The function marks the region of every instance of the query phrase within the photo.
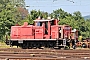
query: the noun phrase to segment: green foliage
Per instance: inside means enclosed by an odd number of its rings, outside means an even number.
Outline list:
[[[12,4],[17,7],[21,7],[25,8],[25,0],[8,0],[11,1]]]
[[[16,24],[18,20],[18,18],[21,19],[19,17],[20,15],[17,9],[18,8],[14,6],[16,5],[12,4],[12,1],[14,0],[9,1],[11,0],[0,0],[0,40],[4,41],[5,39],[5,35],[8,34],[9,35],[10,34],[10,30],[11,26]]]
[[[29,24],[33,24],[33,20],[37,19],[39,16],[42,18],[46,19],[47,18],[49,14],[47,12],[43,12],[39,10],[38,11],[34,10],[32,10],[31,12],[30,10],[30,15],[28,15]]]
[[[10,31],[10,27],[12,24],[13,26],[15,22],[14,18],[14,14],[12,14],[16,11],[15,10],[9,1],[3,0],[0,2],[0,12],[1,10],[0,15],[0,39],[4,39],[5,34],[7,34],[5,33]]]
[[[32,10],[31,12],[30,10],[30,15],[32,20],[34,20],[40,16],[41,17],[46,19],[48,17],[48,13],[47,12],[43,12],[39,10],[38,11],[34,10]]]

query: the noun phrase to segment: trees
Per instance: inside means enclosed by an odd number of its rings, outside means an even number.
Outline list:
[[[30,22],[28,23],[32,23],[32,21],[39,17],[39,16],[46,19],[47,18],[49,14],[47,12],[43,12],[39,10],[38,11],[34,10],[33,10],[31,11],[30,12],[29,20]]]
[[[15,25],[17,23],[21,16],[19,15],[21,15],[17,8],[17,6],[16,8],[14,4],[12,4],[12,1],[15,1],[13,0],[0,0],[0,40],[4,40],[6,33],[9,32],[10,34],[10,29],[12,25]],[[20,0],[23,1],[25,0]],[[20,3],[20,2],[19,1],[19,3]]]
[[[15,22],[14,18],[15,20],[14,15],[13,13],[17,10],[13,8],[13,4],[12,6],[10,2],[8,1],[10,0],[5,1],[7,0],[3,0],[1,1],[0,2],[0,39],[4,39],[2,38],[5,36],[6,32],[10,31],[10,27],[12,24],[13,26]]]
[[[90,19],[87,19],[85,22],[86,33],[87,37],[89,37],[90,39]]]
[[[20,24],[21,25],[27,18],[29,12],[28,11],[25,7],[25,0],[10,0],[11,4],[15,7],[14,8],[18,9],[17,10],[16,14],[15,12],[16,18],[16,24]]]
[[[25,0],[8,0],[11,1],[12,4],[16,7],[21,7],[25,8]]]

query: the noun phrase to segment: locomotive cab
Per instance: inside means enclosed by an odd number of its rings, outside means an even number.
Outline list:
[[[38,27],[43,27],[43,30],[45,35],[49,35],[49,39],[50,38],[51,28],[52,25],[57,25],[57,21],[55,19],[51,19],[49,18],[47,19],[38,19],[34,20],[35,26]]]

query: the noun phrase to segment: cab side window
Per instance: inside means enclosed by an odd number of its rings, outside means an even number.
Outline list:
[[[42,22],[37,22],[37,26],[42,26]]]

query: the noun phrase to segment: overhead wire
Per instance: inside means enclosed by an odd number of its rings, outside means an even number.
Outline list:
[[[81,4],[81,0],[80,0],[80,4],[70,5],[66,4],[54,5],[50,5],[48,4],[44,6],[42,5],[37,6],[39,5],[33,5],[30,7],[54,7],[65,6],[86,6],[90,5],[90,3],[84,4],[83,5]],[[48,0],[33,0],[33,1],[37,2],[40,1],[44,1],[42,2],[47,1],[48,3]],[[71,0],[65,0],[70,2],[73,3],[77,3],[75,1]],[[54,2],[59,1],[57,0],[51,0]]]
[[[79,0],[80,4],[77,4],[75,3],[78,3],[73,0],[65,0],[68,1],[77,5],[67,5],[69,4],[62,5],[64,4],[56,5],[48,5],[50,4],[44,5],[38,5],[40,6],[36,5],[32,5],[29,7],[53,7],[66,6],[86,6],[90,5],[90,3],[85,4],[81,4],[81,1],[83,0]],[[48,0],[34,0],[32,1],[38,2],[39,1],[43,1],[44,3],[44,1],[48,2]],[[52,2],[57,2],[59,0],[52,0]],[[82,12],[85,13],[90,13],[90,12]]]

